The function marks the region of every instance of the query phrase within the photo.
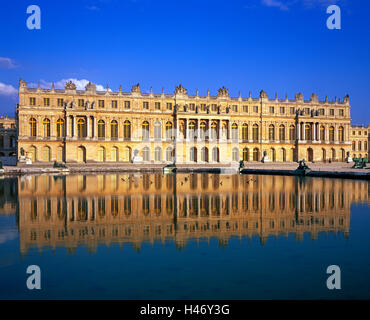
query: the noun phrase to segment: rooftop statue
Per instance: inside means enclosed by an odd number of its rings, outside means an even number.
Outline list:
[[[139,83],[136,83],[138,84],[132,86],[131,92],[134,93],[142,94],[141,93],[141,91]]]
[[[178,87],[177,85],[175,89],[175,94],[178,95],[186,95],[187,93],[187,89],[185,89],[182,85],[181,83]]]
[[[65,87],[66,90],[76,90],[76,86],[71,80],[68,82],[66,82]]]
[[[228,89],[225,86],[221,87],[218,91],[218,92],[217,96],[220,97],[226,98],[229,97]]]

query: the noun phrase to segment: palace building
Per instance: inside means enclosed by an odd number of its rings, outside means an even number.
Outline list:
[[[67,82],[64,89],[55,89],[53,84],[51,89],[29,88],[26,82],[21,79],[19,83],[19,103],[16,111],[18,131],[18,157],[24,153],[34,162],[47,162],[86,163],[111,162],[177,163],[186,164],[198,163],[227,164],[236,163],[241,160],[248,161],[261,161],[265,151],[270,161],[297,161],[303,159],[310,161],[344,161],[347,153],[354,154],[351,139],[352,134],[349,96],[331,101],[319,101],[317,94],[312,94],[309,100],[305,100],[301,93],[296,94],[294,100],[288,99],[271,98],[262,90],[258,98],[246,97],[230,97],[228,90],[224,87],[220,88],[216,96],[198,94],[190,95],[182,85],[177,86],[173,94],[160,93],[142,93],[139,84],[132,87],[131,92],[113,92],[108,88],[104,91],[96,91],[96,84],[88,83],[84,90],[78,90],[73,82]],[[368,156],[364,149],[361,155]]]

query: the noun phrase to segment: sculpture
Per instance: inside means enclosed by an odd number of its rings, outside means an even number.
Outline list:
[[[175,87],[175,95],[186,95],[187,93],[187,91],[182,85],[181,83],[180,85]]]
[[[76,90],[76,86],[72,81],[71,79],[69,82],[66,82],[65,87],[66,90]]]
[[[218,90],[218,92],[217,97],[224,98],[228,98],[229,96],[228,89],[224,86],[222,87]]]

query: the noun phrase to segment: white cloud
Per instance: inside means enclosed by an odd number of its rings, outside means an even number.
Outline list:
[[[11,96],[9,97],[16,96],[18,94],[18,90],[11,85],[8,85],[4,83],[0,82],[0,95],[7,96]]]
[[[9,58],[4,57],[0,57],[0,68],[10,69],[14,68],[18,67],[17,66],[13,60]]]
[[[65,87],[66,82],[72,81],[76,86],[78,91],[79,90],[85,90],[85,86],[89,83],[89,80],[85,79],[67,78],[69,79],[62,79],[54,83],[55,89],[64,89]],[[53,82],[49,82],[44,80],[40,80],[40,84],[41,88],[51,88]],[[103,85],[97,84],[96,83],[96,87],[97,91],[106,91],[106,89]],[[36,87],[39,85],[36,83],[30,83],[31,88],[32,87]],[[108,90],[111,91],[111,89]]]
[[[293,5],[300,4],[307,8],[312,8],[316,6],[326,6],[334,4],[336,4],[340,1],[338,0],[289,0],[261,0],[261,4],[268,7],[276,7],[280,9],[281,10],[289,10]],[[345,2],[345,0],[342,1]]]

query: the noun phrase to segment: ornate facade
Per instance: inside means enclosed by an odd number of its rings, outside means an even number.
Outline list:
[[[1,116],[0,119],[0,157],[11,157],[16,156],[16,144],[17,138],[16,122],[15,118],[13,118],[6,116],[5,117]]]
[[[218,90],[217,96],[205,95],[190,95],[182,85],[177,86],[173,94],[159,94],[142,92],[139,84],[132,87],[131,92],[113,92],[108,88],[104,91],[96,91],[96,85],[89,83],[84,90],[77,90],[75,84],[70,82],[65,85],[65,89],[55,89],[30,88],[24,80],[19,81],[19,104],[17,108],[17,119],[19,127],[18,146],[18,156],[22,149],[35,162],[64,161],[68,163],[123,162],[135,161],[150,163],[201,163],[226,164],[240,161],[260,161],[265,151],[271,161],[296,161],[302,159],[309,161],[344,161],[347,153],[352,151],[352,143],[350,139],[350,104],[348,95],[342,100],[336,98],[332,101],[319,101],[316,94],[312,94],[309,100],[304,100],[302,93],[295,94],[295,100],[274,98],[269,98],[266,92],[261,91],[259,98],[245,97],[230,97],[228,89],[223,87]]]

